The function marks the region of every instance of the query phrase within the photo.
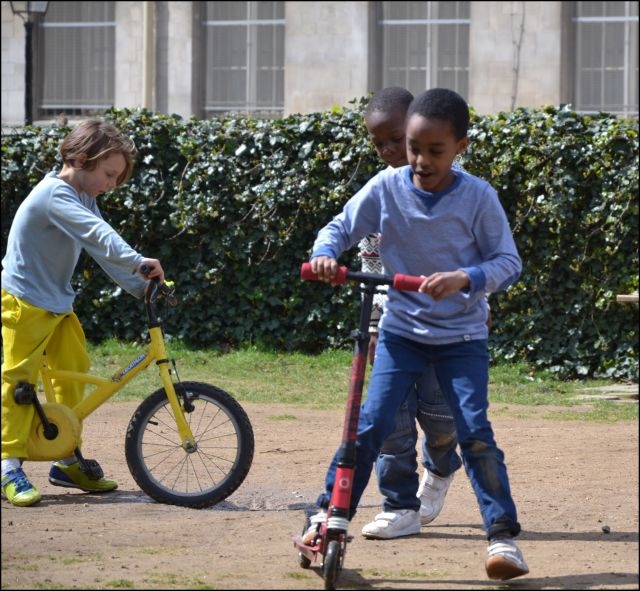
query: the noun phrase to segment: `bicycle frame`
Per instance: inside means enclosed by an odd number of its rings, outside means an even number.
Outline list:
[[[47,403],[56,404],[52,380],[71,381],[97,386],[88,394],[70,411],[80,422],[92,413],[154,362],[158,365],[159,375],[172,409],[183,447],[187,453],[195,449],[194,437],[188,423],[185,418],[175,390],[169,367],[169,362],[161,323],[158,319],[155,310],[155,302],[159,287],[152,280],[145,291],[145,305],[148,316],[150,343],[144,351],[115,372],[109,379],[87,373],[75,371],[52,369],[46,364],[46,353],[43,357],[43,364],[40,371],[40,376]]]

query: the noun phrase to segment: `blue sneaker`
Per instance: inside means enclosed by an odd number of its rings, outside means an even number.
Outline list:
[[[14,505],[22,507],[27,507],[38,503],[42,498],[40,492],[29,482],[21,467],[13,470],[2,476],[1,481],[2,492],[7,499]]]
[[[80,463],[76,462],[68,466],[63,465],[59,461],[52,464],[49,475],[49,481],[52,485],[73,488],[78,488],[87,492],[108,492],[116,489],[118,485],[116,481],[104,478],[92,479],[85,473],[81,469]]]

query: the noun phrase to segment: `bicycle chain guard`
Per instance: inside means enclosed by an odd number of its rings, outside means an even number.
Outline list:
[[[72,455],[80,438],[81,431],[80,422],[70,409],[64,405],[57,403],[43,403],[42,408],[49,422],[56,426],[58,431],[57,435],[52,441],[46,437],[44,427],[37,413],[35,412],[31,427],[31,433],[27,445],[27,460],[39,461],[44,460],[56,460]]]

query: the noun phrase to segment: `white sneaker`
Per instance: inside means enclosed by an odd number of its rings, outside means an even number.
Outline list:
[[[314,546],[316,537],[319,535],[322,524],[326,522],[327,518],[327,513],[324,509],[320,509],[316,514],[309,517],[308,527],[302,537],[303,544],[310,546]]]
[[[520,550],[513,539],[509,538],[496,538],[489,543],[488,550],[488,556],[486,564],[486,571],[489,578],[495,580],[506,580],[527,574],[529,570]]]
[[[421,525],[425,525],[431,523],[439,514],[442,510],[447,492],[455,474],[452,474],[447,477],[440,477],[430,472],[425,467],[425,472],[421,481],[417,494],[421,501],[420,514]]]
[[[393,512],[384,512],[375,516],[374,520],[363,527],[362,534],[364,537],[376,539],[390,539],[398,537],[416,534],[420,532],[420,517],[418,512],[410,509],[406,509]]]

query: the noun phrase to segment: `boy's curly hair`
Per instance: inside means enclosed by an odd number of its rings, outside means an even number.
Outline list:
[[[449,122],[452,126],[456,139],[461,139],[467,136],[470,119],[470,114],[468,104],[459,94],[452,90],[444,88],[434,88],[423,92],[415,97],[408,109],[408,116],[415,114],[427,118],[438,119]]]
[[[406,111],[414,97],[410,91],[401,87],[386,87],[375,93],[371,98],[364,113],[365,117],[376,111],[386,113],[402,109]]]

